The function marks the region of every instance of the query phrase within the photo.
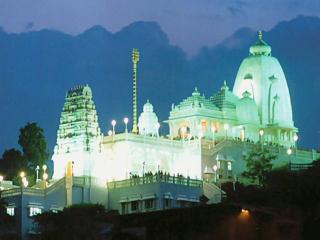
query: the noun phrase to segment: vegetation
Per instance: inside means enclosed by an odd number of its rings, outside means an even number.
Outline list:
[[[226,184],[222,187],[226,192],[228,197],[228,201],[257,206],[262,206],[277,209],[278,212],[282,214],[289,214],[289,219],[297,219],[301,225],[303,239],[312,239],[314,234],[320,235],[320,184],[319,180],[320,174],[320,159],[313,162],[313,166],[308,169],[300,171],[291,171],[287,168],[277,169],[272,170],[266,173],[263,180],[264,184],[263,186],[259,186],[251,185],[247,186],[237,183],[234,192],[232,184]]]
[[[37,165],[41,166],[47,162],[48,158],[48,154],[46,141],[43,133],[43,129],[38,126],[37,123],[27,123],[24,127],[20,129],[20,133],[18,142],[22,149],[22,152],[18,150],[13,148],[9,150],[5,150],[0,161],[0,174],[4,176],[6,179],[13,180],[15,184],[20,184],[19,172],[24,170],[27,174],[29,183],[32,184],[35,180],[35,169]]]
[[[258,181],[258,185],[263,185],[265,181],[266,175],[271,171],[272,167],[272,161],[276,158],[273,154],[272,156],[269,151],[260,149],[256,149],[252,151],[248,154],[248,155],[244,157],[245,163],[246,161],[246,166],[247,170],[243,173],[243,176],[247,177],[252,180],[254,181]]]

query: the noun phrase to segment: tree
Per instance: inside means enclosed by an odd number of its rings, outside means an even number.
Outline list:
[[[45,163],[48,158],[49,155],[47,149],[47,144],[43,133],[43,129],[38,126],[37,123],[26,123],[28,124],[24,127],[20,129],[19,141],[18,142],[22,148],[23,152],[23,156],[26,160],[28,163],[28,168],[32,169],[33,170],[35,169],[37,165],[41,166]]]
[[[275,160],[275,156],[269,153],[269,151],[265,150],[260,150],[256,149],[252,151],[249,154],[243,158],[246,162],[246,166],[247,170],[242,174],[246,177],[253,180],[258,180],[258,185],[263,185],[266,177],[266,174],[271,171],[272,167],[272,161]]]
[[[20,151],[15,149],[11,149],[9,150],[5,150],[0,161],[0,173],[7,179],[13,180],[18,174],[18,172],[22,170],[22,169],[25,170],[27,166],[27,164],[22,155]]]

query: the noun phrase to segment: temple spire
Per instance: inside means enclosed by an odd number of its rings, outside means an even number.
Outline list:
[[[133,124],[132,133],[138,133],[137,122],[137,82],[136,84],[137,78],[137,63],[139,60],[139,53],[137,49],[135,47],[132,51],[133,72]]]
[[[258,33],[258,38],[261,42],[262,40],[263,35],[261,30],[259,30]]]

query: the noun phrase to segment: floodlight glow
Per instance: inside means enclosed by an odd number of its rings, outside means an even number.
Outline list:
[[[292,149],[290,147],[287,151],[287,154],[290,155],[292,154]]]
[[[224,125],[224,130],[228,130],[229,128],[229,126],[226,122]]]
[[[112,135],[112,131],[110,129],[108,132],[108,136],[111,136]]]
[[[217,169],[217,165],[214,165],[213,168],[213,169],[216,173]]]
[[[262,136],[264,135],[264,130],[262,128],[259,132],[259,135]]]
[[[1,174],[0,177],[0,184],[3,180],[4,178]]]
[[[25,177],[25,173],[23,172],[24,171],[20,172],[20,177],[23,178]]]
[[[294,135],[293,140],[296,142],[298,139],[298,135]]]
[[[43,165],[42,167],[43,171],[46,171],[47,169],[47,165]]]

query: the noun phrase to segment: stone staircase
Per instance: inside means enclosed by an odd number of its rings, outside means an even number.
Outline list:
[[[220,189],[217,185],[213,183],[203,181],[203,192],[205,196],[209,199],[208,204],[214,204],[219,203],[221,202],[223,197],[225,194],[225,192]]]

